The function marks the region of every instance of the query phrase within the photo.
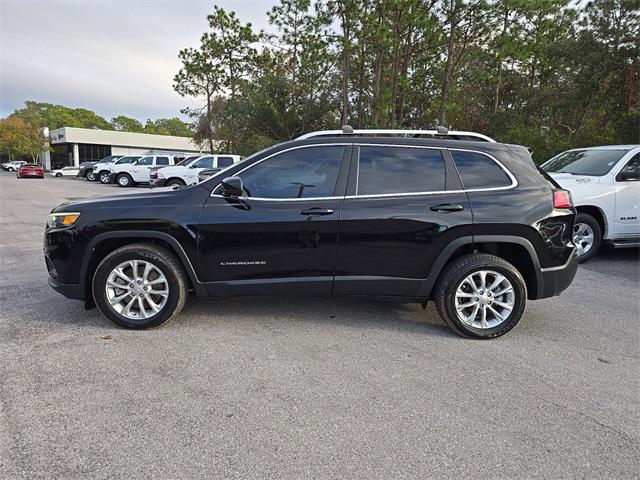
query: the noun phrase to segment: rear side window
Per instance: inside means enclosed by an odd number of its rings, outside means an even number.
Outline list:
[[[234,161],[233,162],[233,157],[218,157],[218,167],[221,168],[225,168],[230,166],[233,165]]]
[[[156,165],[169,165],[169,158],[167,157],[157,157],[156,160]]]
[[[511,180],[503,169],[493,160],[487,156],[478,152],[462,151],[456,151],[452,150],[451,152],[460,175],[463,185],[465,189],[474,189],[483,188],[502,187],[511,185]]]
[[[445,166],[443,156],[439,150],[419,148],[379,146],[362,146],[360,150],[356,195],[398,194],[432,192],[445,190]]]

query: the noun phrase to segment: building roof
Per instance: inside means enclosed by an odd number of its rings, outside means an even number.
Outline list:
[[[63,127],[49,132],[49,141],[51,145],[64,144],[70,143],[106,145],[152,149],[175,150],[190,152],[199,152],[200,148],[195,144],[191,138],[185,137],[139,133],[68,127]]]

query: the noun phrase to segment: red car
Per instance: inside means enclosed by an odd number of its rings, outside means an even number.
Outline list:
[[[44,178],[44,170],[42,166],[38,164],[23,164],[20,168],[17,173],[17,178]]]

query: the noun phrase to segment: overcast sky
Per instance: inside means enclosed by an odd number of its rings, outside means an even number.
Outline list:
[[[275,0],[45,0],[0,0],[0,117],[5,117],[28,100],[40,101],[90,109],[107,118],[122,114],[140,119],[181,116],[180,109],[194,104],[192,100],[181,97],[172,90],[172,79],[179,69],[178,52],[181,48],[198,46],[200,37],[207,27],[206,15],[217,5],[236,12],[243,22],[251,22],[256,29],[267,28],[266,11],[274,4]]]

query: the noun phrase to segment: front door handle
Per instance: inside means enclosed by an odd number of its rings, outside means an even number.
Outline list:
[[[430,210],[436,212],[450,212],[461,211],[465,209],[462,205],[452,204],[440,204],[438,205],[432,206],[431,205]]]
[[[300,212],[303,215],[331,215],[335,212],[334,211],[333,209],[327,208],[314,207]]]

